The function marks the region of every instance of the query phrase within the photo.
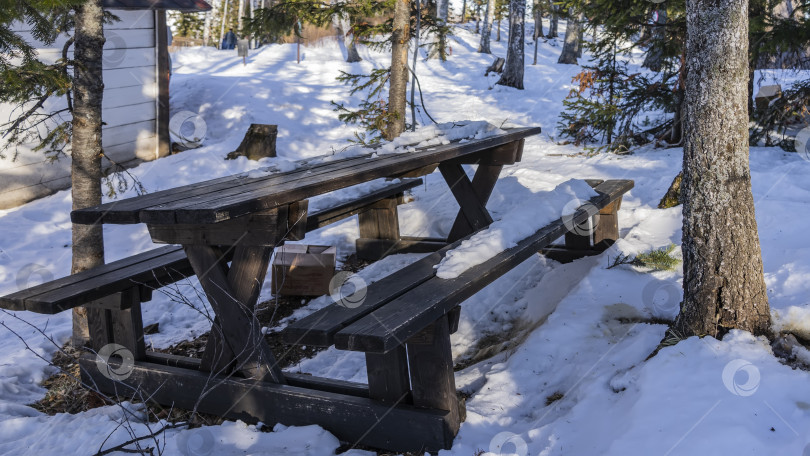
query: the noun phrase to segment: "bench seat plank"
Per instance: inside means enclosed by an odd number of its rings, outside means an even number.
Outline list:
[[[312,214],[307,214],[307,224],[306,229],[308,232],[336,222],[343,219],[350,217],[364,211],[368,205],[404,192],[415,187],[422,185],[424,180],[417,178],[415,179],[404,179],[400,182],[372,192],[354,200],[340,204],[330,209],[322,210]]]
[[[483,263],[469,269],[456,278],[447,280],[434,277],[413,288],[408,292],[382,306],[338,332],[334,337],[335,346],[339,349],[378,353],[385,353],[393,349],[507,272],[567,232],[566,224],[560,218],[523,240],[515,247],[506,250]],[[590,199],[590,203],[600,209],[617,199],[634,186],[631,180],[613,180],[604,182],[594,189],[600,194]],[[572,218],[574,223],[581,223],[594,214],[590,214],[581,207]]]
[[[102,297],[130,288],[135,284],[143,284],[149,287],[156,287],[179,280],[193,273],[180,246],[167,246],[148,251],[143,253],[58,279],[17,292],[0,298],[0,307],[11,310],[26,310],[39,313],[54,314]]]

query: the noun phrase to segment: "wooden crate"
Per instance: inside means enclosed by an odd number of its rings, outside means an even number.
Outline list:
[[[329,294],[329,284],[335,273],[336,257],[336,248],[332,246],[325,246],[294,244],[285,244],[282,248],[277,248],[272,267],[272,288],[275,295],[318,296]]]

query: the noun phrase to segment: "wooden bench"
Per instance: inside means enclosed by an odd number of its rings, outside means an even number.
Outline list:
[[[194,275],[194,271],[181,246],[170,245],[158,248],[88,270],[25,289],[0,298],[0,308],[17,311],[23,310],[46,314],[54,314],[80,306],[87,308],[92,334],[93,347],[96,351],[108,343],[117,343],[131,350],[137,359],[146,356],[140,304],[151,300],[154,290]],[[404,192],[422,184],[422,179],[406,179],[309,215],[306,219],[305,231],[309,232],[358,214],[362,216],[383,204],[390,209],[386,215],[396,217],[396,205],[404,202]],[[233,253],[225,252],[222,261],[229,262]]]
[[[607,181],[589,181],[599,195],[580,207],[570,219],[559,219],[542,228],[513,247],[449,280],[436,277],[434,268],[449,251],[459,246],[466,237],[374,283],[366,289],[366,299],[357,308],[333,304],[291,324],[284,331],[285,342],[292,344],[323,346],[333,345],[338,349],[364,352],[366,356],[369,398],[388,404],[403,404],[436,412],[443,411],[441,428],[425,434],[401,436],[402,429],[411,425],[405,422],[387,423],[379,428],[389,431],[376,439],[388,438],[396,451],[433,451],[450,448],[464,414],[456,395],[449,335],[457,330],[461,303],[525,260],[548,246],[556,239],[566,236],[567,258],[594,254],[603,250],[619,237],[616,215],[623,194],[634,186],[631,180],[611,180]],[[584,233],[571,228],[585,224],[595,217],[602,219],[595,232]]]

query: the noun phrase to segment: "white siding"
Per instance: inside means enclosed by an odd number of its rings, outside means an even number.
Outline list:
[[[104,78],[105,88],[102,117],[104,122],[102,143],[106,154],[118,164],[133,164],[143,160],[151,160],[157,157],[158,145],[156,129],[158,85],[157,80],[155,16],[153,11],[119,11],[113,11],[122,21],[105,26]],[[17,151],[17,160],[0,159],[0,209],[12,207],[69,187],[70,183],[70,159],[65,157],[54,163],[49,163],[41,152],[32,152],[30,148],[20,147]],[[55,43],[37,48],[41,59],[52,62],[61,57],[65,37],[61,37]],[[10,106],[0,104],[0,120],[4,121],[14,116]],[[30,42],[35,43],[25,24],[16,25],[16,30]],[[68,54],[72,56],[72,47]]]

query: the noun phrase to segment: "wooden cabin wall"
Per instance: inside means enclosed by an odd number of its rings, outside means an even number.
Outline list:
[[[117,163],[129,167],[144,161],[152,160],[169,152],[166,144],[160,145],[157,132],[158,102],[158,72],[156,44],[156,22],[163,13],[150,10],[131,11],[111,10],[122,21],[105,25],[106,42],[104,48],[104,80],[105,88],[102,117],[104,122],[102,142],[105,154]],[[28,147],[17,147],[18,155],[17,160],[0,159],[0,209],[10,208],[70,187],[70,158],[65,156],[55,163],[49,163],[42,152],[34,152]],[[66,37],[61,37],[54,44],[38,47],[40,57],[47,61],[54,61],[59,58]],[[0,105],[0,118],[4,121],[14,114],[9,105]],[[37,43],[22,23],[16,30],[30,42]],[[64,100],[50,105],[51,110],[65,105]],[[110,162],[105,159],[105,167],[109,168]]]

